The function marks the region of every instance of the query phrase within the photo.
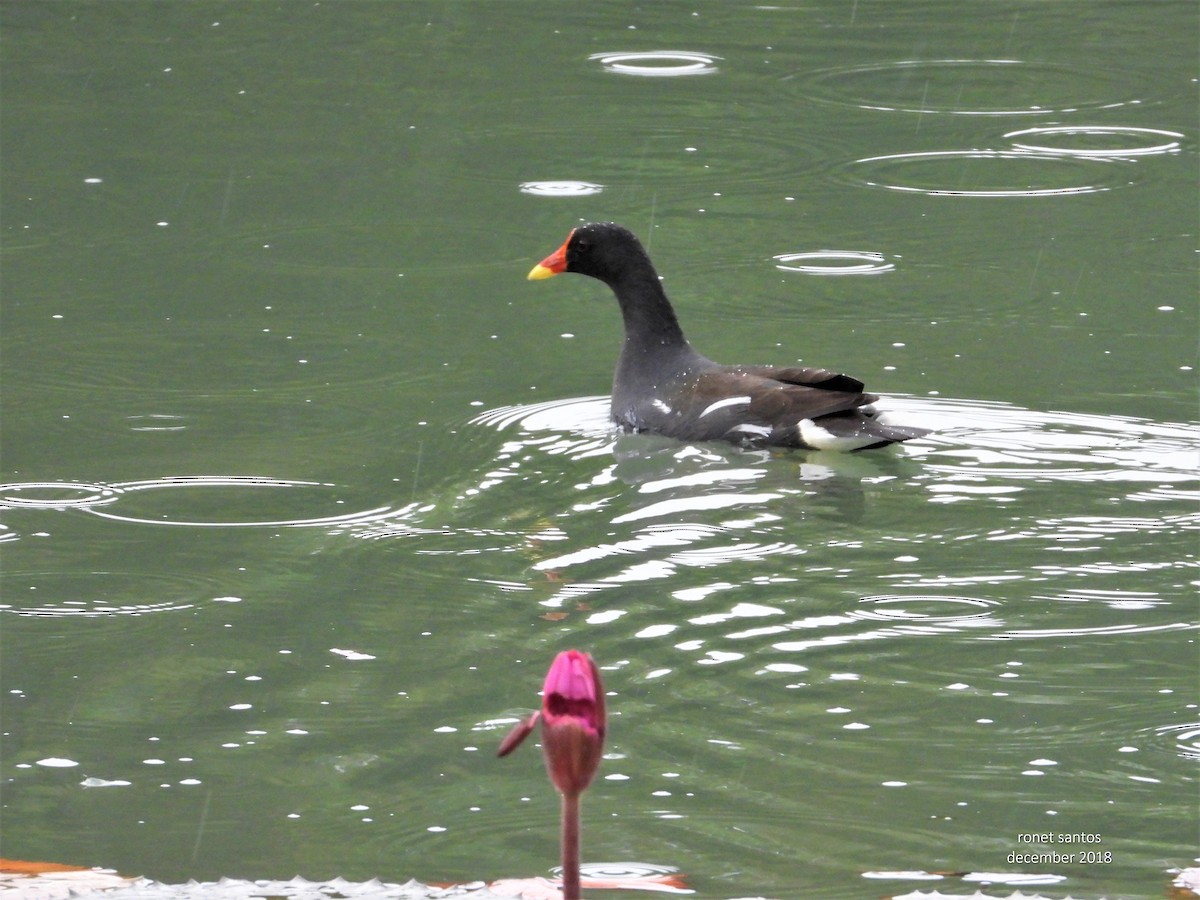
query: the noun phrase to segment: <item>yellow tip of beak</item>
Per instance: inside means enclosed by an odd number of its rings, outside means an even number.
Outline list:
[[[534,266],[527,276],[527,280],[540,280],[552,277],[557,274],[554,270],[540,264]]]

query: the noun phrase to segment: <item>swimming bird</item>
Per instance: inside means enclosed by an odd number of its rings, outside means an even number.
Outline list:
[[[881,422],[872,404],[878,400],[858,379],[826,369],[800,366],[722,365],[702,355],[689,344],[647,252],[633,233],[616,223],[590,223],[574,228],[562,245],[529,272],[528,279],[537,280],[568,272],[590,276],[607,284],[618,300],[624,324],[624,338],[613,381],[611,416],[621,426],[632,431],[651,432],[689,442],[721,440],[746,445],[850,451],[880,447],[928,434],[928,429]]]

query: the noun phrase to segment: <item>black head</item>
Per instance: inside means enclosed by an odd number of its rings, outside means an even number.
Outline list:
[[[574,228],[562,246],[533,269],[528,276],[532,279],[546,278],[562,272],[570,272],[591,276],[612,285],[637,272],[653,271],[650,261],[639,240],[627,229],[614,223],[590,223]]]

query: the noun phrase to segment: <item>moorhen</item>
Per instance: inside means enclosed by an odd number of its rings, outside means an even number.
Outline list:
[[[864,384],[853,377],[818,368],[718,364],[695,351],[686,339],[649,256],[632,232],[614,223],[592,223],[573,228],[563,245],[531,270],[527,278],[538,281],[566,271],[591,276],[607,284],[618,298],[624,324],[624,340],[614,376],[611,416],[621,426],[636,431],[651,432],[686,441],[724,440],[738,444],[849,451],[879,447],[928,434],[929,429],[881,423],[871,404],[879,398],[863,391]]]

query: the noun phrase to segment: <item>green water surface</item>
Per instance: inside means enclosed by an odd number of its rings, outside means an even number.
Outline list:
[[[1180,2],[839,3],[93,2],[0,4],[0,540],[0,826],[4,856],[108,867],[161,879],[335,877],[454,882],[547,874],[556,861],[557,802],[533,750],[495,760],[498,740],[531,707],[553,654],[577,646],[596,655],[610,691],[610,751],[585,803],[585,860],[673,866],[703,898],[875,897],[924,890],[1156,898],[1197,853],[1200,671],[1196,650],[1196,4]],[[720,361],[818,364],[862,377],[895,413],[937,429],[932,437],[869,455],[764,453],[612,434],[604,417],[620,322],[604,286],[571,276],[530,284],[524,274],[582,220],[616,219],[643,236],[696,347]],[[1056,865],[1009,862],[1010,853],[1074,854]]]

